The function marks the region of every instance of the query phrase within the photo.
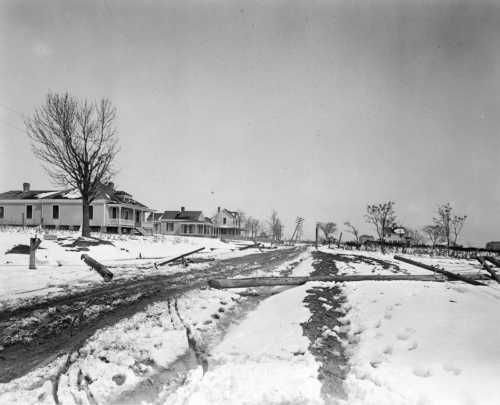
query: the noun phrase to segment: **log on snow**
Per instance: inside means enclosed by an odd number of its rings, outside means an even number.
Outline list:
[[[409,264],[442,274],[453,280],[459,280],[474,285],[484,285],[484,284],[471,278],[439,268],[435,266],[428,265],[411,259],[409,259],[395,254],[394,259],[405,262]]]
[[[159,263],[155,263],[155,267],[158,267],[163,266],[167,264],[184,258],[188,256],[201,251],[205,249],[206,248],[202,247],[201,248],[188,252],[178,256]]]
[[[251,245],[246,245],[242,247],[239,248],[240,251],[245,250],[251,248],[258,248],[260,247],[260,243],[256,243]]]
[[[113,273],[105,266],[86,254],[82,254],[81,259],[88,265],[93,268],[96,272],[100,274],[106,282],[111,281],[113,277]]]
[[[338,275],[336,276],[318,276],[296,277],[259,277],[231,279],[212,279],[208,281],[210,287],[221,289],[224,288],[240,288],[270,286],[293,285],[301,285],[306,283],[315,281],[330,282],[345,282],[368,281],[417,281],[444,282],[447,278],[437,275]]]
[[[485,258],[478,256],[474,257],[480,262],[482,266],[491,276],[497,283],[500,283],[500,278],[497,274],[486,262]]]
[[[488,256],[486,256],[483,258],[489,261],[497,267],[500,267],[500,260],[494,257]]]

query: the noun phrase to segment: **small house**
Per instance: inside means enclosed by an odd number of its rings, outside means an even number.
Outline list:
[[[31,190],[29,183],[23,183],[23,189],[8,191],[0,194],[0,225],[21,226],[41,226],[46,229],[59,229],[76,230],[81,227],[83,215],[81,193],[77,190]],[[115,190],[113,182],[100,187],[96,196],[89,206],[89,224],[92,231],[123,233],[137,232],[143,234],[152,234],[152,210],[143,204],[133,199],[132,195],[124,191]]]

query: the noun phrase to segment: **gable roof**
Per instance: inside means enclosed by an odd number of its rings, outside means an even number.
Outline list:
[[[200,221],[199,219],[202,215],[202,211],[189,211],[183,210],[185,211],[164,211],[160,219],[161,220],[185,220],[193,222],[207,222],[207,218],[203,217],[205,221]]]
[[[0,200],[31,200],[38,199],[42,200],[46,199],[55,200],[73,200],[81,198],[81,193],[75,189],[70,189],[66,190],[29,190],[31,191],[14,190],[8,191],[0,194]],[[113,184],[108,184],[106,185],[101,185],[98,190],[95,199],[102,199],[108,202],[122,204],[126,204],[137,205],[141,207],[147,208],[147,206],[133,199],[129,193],[119,190],[115,190]]]

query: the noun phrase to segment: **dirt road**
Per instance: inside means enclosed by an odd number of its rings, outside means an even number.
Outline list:
[[[0,354],[0,382],[7,382],[23,375],[35,368],[48,363],[62,352],[68,352],[79,345],[96,331],[144,309],[149,304],[174,297],[190,289],[205,287],[208,279],[216,277],[233,277],[237,275],[247,275],[257,270],[272,270],[284,262],[292,260],[303,250],[299,248],[286,249],[252,254],[237,258],[216,261],[208,268],[181,272],[166,276],[156,275],[137,280],[115,282],[92,288],[82,293],[68,295],[34,303],[26,307],[0,312],[0,345],[4,347]]]

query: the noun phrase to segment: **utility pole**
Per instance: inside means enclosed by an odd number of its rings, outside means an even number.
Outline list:
[[[304,219],[300,217],[297,217],[296,220],[296,226],[292,235],[290,239],[290,244],[292,243],[294,238],[297,233],[298,236],[298,231],[302,226],[302,222],[303,224]]]

